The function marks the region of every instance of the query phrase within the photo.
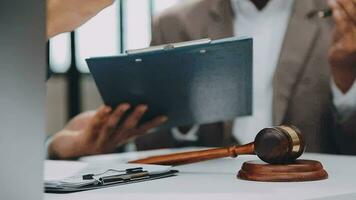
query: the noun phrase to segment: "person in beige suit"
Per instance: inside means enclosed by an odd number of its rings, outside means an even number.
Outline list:
[[[326,2],[325,0],[193,0],[189,0],[164,12],[154,20],[152,45],[185,41],[205,38],[218,39],[246,34],[254,36],[254,116],[234,120],[236,121],[181,128],[176,128],[169,131],[162,131],[146,135],[136,140],[138,150],[173,147],[193,146],[220,146],[238,142],[245,142],[254,137],[258,130],[264,126],[291,124],[297,126],[304,134],[308,145],[307,150],[314,152],[356,154],[356,86],[355,82],[356,68],[356,1],[352,0],[339,0]],[[326,19],[320,19],[315,13],[330,6],[333,11],[333,17]]]

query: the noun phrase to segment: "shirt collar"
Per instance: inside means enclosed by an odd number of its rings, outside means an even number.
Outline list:
[[[254,4],[249,0],[231,0],[231,2],[232,8],[235,14],[253,17],[260,14],[264,13],[268,14],[271,13],[271,14],[282,11],[289,8],[290,4],[292,4],[294,0],[270,0],[266,6],[261,10],[258,10]]]

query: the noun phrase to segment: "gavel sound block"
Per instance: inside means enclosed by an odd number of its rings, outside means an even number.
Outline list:
[[[238,175],[239,178],[247,180],[262,181],[305,181],[326,179],[328,175],[319,162],[315,161],[307,161],[303,160],[297,161],[295,160],[302,155],[305,149],[305,143],[301,133],[295,126],[278,126],[271,128],[266,128],[260,131],[253,142],[242,146],[233,146],[225,148],[218,148],[206,150],[187,152],[150,157],[143,159],[132,161],[130,163],[152,164],[169,165],[179,165],[191,163],[226,157],[236,157],[239,155],[253,154],[257,155],[260,159],[267,163],[253,161],[244,163]]]
[[[309,181],[313,181],[326,179],[328,176],[327,172],[323,168],[321,163],[317,161],[307,160],[297,160],[293,162],[286,164],[268,164],[261,161],[252,161],[246,162],[242,165],[241,169],[238,173],[237,177],[241,179],[254,181],[275,182],[288,182]]]

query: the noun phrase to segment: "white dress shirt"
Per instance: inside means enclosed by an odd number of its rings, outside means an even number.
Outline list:
[[[288,24],[292,11],[294,0],[271,0],[262,10],[258,10],[254,4],[249,0],[231,0],[233,9],[235,14],[234,27],[234,36],[249,36],[253,37],[254,50],[253,57],[253,116],[241,117],[235,119],[233,127],[233,136],[242,143],[252,142],[259,131],[264,128],[272,126],[273,112],[272,108],[273,94],[273,79]],[[351,90],[346,94],[342,94],[338,88],[332,82],[332,90],[334,97],[334,103],[341,118],[345,118],[356,110],[356,81]],[[173,134],[174,138],[180,141],[192,141],[197,131],[189,131],[189,134],[185,135],[174,129]],[[194,130],[197,130],[195,126]]]
[[[232,0],[232,5],[235,14],[234,27],[234,36],[249,36],[253,38],[253,112],[253,116],[239,117],[234,122],[233,129],[233,133],[236,139],[243,143],[247,143],[253,141],[259,130],[272,125],[273,115],[272,109],[273,93],[273,78],[276,68],[287,27],[292,10],[293,0],[271,0],[262,10],[258,10],[254,4],[249,0]]]
[[[336,108],[340,117],[342,121],[343,120],[347,118],[353,113],[356,111],[356,79],[354,82],[352,86],[347,93],[343,94],[336,85],[334,81],[332,79],[331,86],[333,94],[333,101]]]

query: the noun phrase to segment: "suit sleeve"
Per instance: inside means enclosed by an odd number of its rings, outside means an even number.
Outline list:
[[[163,44],[166,43],[164,37],[163,32],[160,25],[160,17],[155,17],[154,22],[153,20],[152,31],[152,37],[150,45],[152,46],[157,45]]]

